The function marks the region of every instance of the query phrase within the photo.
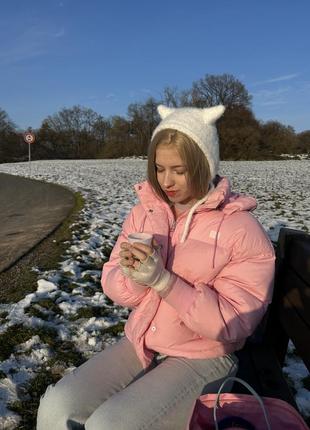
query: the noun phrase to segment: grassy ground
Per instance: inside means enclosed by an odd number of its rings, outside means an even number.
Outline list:
[[[11,404],[10,409],[21,415],[21,421],[18,430],[33,430],[35,426],[36,413],[40,398],[49,384],[54,383],[62,377],[64,369],[70,366],[78,366],[85,360],[70,342],[57,341],[56,333],[52,330],[25,327],[21,325],[14,325],[0,335],[0,361],[7,359],[17,345],[28,340],[37,334],[42,341],[50,346],[55,352],[51,360],[44,365],[33,379],[25,385],[24,389],[26,396],[20,395],[21,399]],[[50,270],[56,268],[59,261],[71,240],[72,234],[70,227],[77,219],[84,205],[84,201],[80,193],[75,193],[75,205],[67,219],[52,233],[13,266],[0,274],[0,284],[3,286],[0,291],[0,303],[15,303],[37,289],[37,274],[31,269],[36,266],[42,270]],[[5,320],[7,314],[3,311],[0,315],[0,323]],[[5,377],[5,374],[0,374],[0,379]],[[43,303],[48,308],[49,303]]]
[[[84,205],[84,201],[80,193],[75,193],[75,205],[67,219],[52,233],[31,251],[19,260],[13,267],[8,269],[0,274],[0,285],[3,286],[0,290],[0,303],[7,303],[16,302],[24,298],[26,294],[36,291],[37,287],[37,277],[36,273],[32,271],[32,267],[38,267],[43,270],[49,270],[56,267],[67,246],[66,242],[71,240],[72,233],[69,226],[76,220],[80,211]]]
[[[51,359],[42,366],[33,379],[26,383],[19,393],[19,400],[9,405],[10,409],[20,415],[21,421],[16,430],[31,430],[35,429],[36,414],[40,398],[49,384],[57,382],[63,375],[64,371],[70,366],[78,366],[85,361],[85,357],[76,349],[74,344],[68,341],[64,342],[59,340],[55,331],[51,329],[30,328],[19,325],[15,325],[0,335],[0,361],[7,359],[17,346],[35,336],[39,336],[42,342],[48,345],[54,353]],[[84,201],[80,194],[76,194],[76,204],[70,215],[64,223],[32,251],[16,263],[14,267],[0,274],[0,285],[4,286],[0,289],[0,303],[15,303],[37,289],[37,274],[31,270],[33,266],[37,267],[43,270],[51,270],[56,268],[72,237],[70,226],[77,220],[80,211],[83,207]],[[37,303],[32,304],[26,312],[31,315],[45,319],[47,310],[57,315],[62,312],[54,300],[46,298]],[[109,308],[95,306],[81,308],[70,319],[75,320],[85,318],[109,316],[111,311]],[[124,325],[122,321],[105,329],[102,335],[108,334],[112,336],[119,336],[123,331]],[[101,290],[100,284],[91,288],[86,286],[84,290],[89,289],[89,295]],[[308,376],[304,381],[305,388],[309,389],[310,380]],[[5,312],[0,313],[0,323],[5,321],[6,316]],[[81,238],[83,233],[83,223],[77,223],[81,231]],[[100,261],[98,267],[94,266],[93,269],[101,269],[103,261]],[[108,255],[111,249],[107,249],[104,255]],[[62,288],[70,290],[66,283]],[[7,376],[0,373],[0,379]],[[108,299],[106,300],[107,305],[112,305]],[[291,385],[293,389],[293,381],[289,381]],[[77,230],[77,224],[73,229]],[[307,419],[308,426],[310,423]]]

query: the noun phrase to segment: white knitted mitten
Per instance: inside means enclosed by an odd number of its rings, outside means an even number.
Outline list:
[[[159,292],[165,289],[169,282],[171,275],[169,271],[165,269],[161,256],[158,251],[154,249],[153,253],[150,255],[148,257],[145,261],[141,262],[139,268],[136,270],[131,269],[127,270],[124,274],[132,279],[136,282],[140,284],[148,286]]]

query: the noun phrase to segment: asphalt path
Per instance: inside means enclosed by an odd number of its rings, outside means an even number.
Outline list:
[[[73,192],[66,188],[58,185],[16,176],[0,173],[0,273],[12,266],[23,256],[27,253],[52,232],[64,221],[71,211],[75,203],[75,197]]]

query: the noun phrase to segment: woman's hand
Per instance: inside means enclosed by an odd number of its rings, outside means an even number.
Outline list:
[[[157,245],[153,240],[153,244],[152,248],[146,245],[139,243],[130,244],[125,242],[121,244],[122,251],[120,251],[120,255],[121,259],[120,263],[124,274],[138,283],[152,288],[159,292],[163,290],[168,286],[171,274],[165,268],[160,254],[156,246]]]
[[[120,265],[129,269],[137,270],[142,263],[147,260],[148,256],[152,254],[155,248],[139,243],[134,243],[122,242],[121,245],[121,250],[119,254],[120,258]]]

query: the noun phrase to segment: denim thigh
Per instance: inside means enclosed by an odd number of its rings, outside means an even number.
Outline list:
[[[179,357],[169,357],[165,359],[153,369],[111,397],[98,407],[85,423],[85,430],[109,430],[113,429],[124,430],[184,430],[192,412],[195,401],[202,393],[217,392],[221,384],[226,377],[235,375],[238,367],[238,359],[233,353],[225,356],[209,359],[190,359]]]
[[[124,337],[117,343],[108,347],[94,356],[82,365],[63,377],[60,381],[55,384],[48,387],[45,394],[41,398],[37,418],[37,430],[73,430],[84,429],[84,424],[88,417],[108,398],[126,387],[129,383],[146,373],[136,355],[135,351],[131,343]]]

